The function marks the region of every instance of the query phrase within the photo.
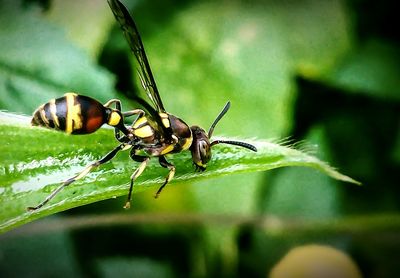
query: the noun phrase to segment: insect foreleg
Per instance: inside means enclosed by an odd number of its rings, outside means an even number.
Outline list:
[[[140,176],[146,167],[150,158],[145,156],[136,155],[137,149],[132,149],[131,152],[130,157],[134,160],[141,163],[131,176],[130,186],[128,195],[127,200],[124,206],[125,209],[129,209],[130,207],[132,195],[133,188],[134,182],[136,179],[136,178]]]
[[[162,167],[170,169],[169,170],[169,172],[164,182],[160,188],[158,190],[155,195],[155,198],[158,198],[161,192],[166,185],[167,184],[171,181],[174,176],[175,172],[175,166],[167,161],[164,156],[160,156],[159,158],[159,162]]]
[[[111,160],[118,152],[124,148],[125,144],[121,144],[115,148],[99,160],[96,161],[85,167],[85,169],[81,172],[73,177],[68,179],[65,181],[58,187],[53,191],[38,205],[34,207],[30,207],[26,208],[30,211],[33,211],[38,209],[45,205],[48,202],[58,194],[61,190],[77,180],[82,178],[88,174],[91,170]]]

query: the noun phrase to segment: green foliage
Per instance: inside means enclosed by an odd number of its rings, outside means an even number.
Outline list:
[[[0,9],[1,16],[0,23],[3,27],[0,31],[0,86],[1,90],[0,101],[1,107],[15,112],[30,113],[40,104],[60,95],[67,91],[75,91],[95,96],[103,102],[113,95],[113,77],[106,71],[91,61],[85,53],[69,42],[61,28],[50,24],[42,19],[39,9],[21,9],[18,5],[18,1],[8,1]]]

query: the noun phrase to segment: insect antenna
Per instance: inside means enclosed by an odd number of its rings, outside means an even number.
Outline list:
[[[215,119],[208,132],[208,138],[211,138],[213,132],[215,127],[220,120],[226,113],[229,110],[230,106],[230,101],[228,101],[225,105],[223,109],[219,114],[216,119]]]
[[[243,142],[239,141],[227,140],[216,140],[211,142],[210,147],[217,144],[229,144],[238,146],[246,148],[255,152],[257,152],[257,148],[254,146],[250,144]],[[230,107],[230,101],[228,101],[221,112],[219,114],[214,121],[210,128],[208,132],[208,138],[211,138],[213,132],[215,127],[222,117],[226,114]]]
[[[255,152],[257,152],[257,148],[254,146],[248,143],[243,142],[239,141],[225,140],[214,140],[216,141],[212,141],[210,145],[212,147],[213,145],[220,144],[229,144],[238,146],[246,148]]]

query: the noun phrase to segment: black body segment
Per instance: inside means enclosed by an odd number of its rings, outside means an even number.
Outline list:
[[[189,148],[193,141],[192,132],[189,126],[181,119],[171,114],[168,114],[169,118],[170,126],[171,129],[173,134],[177,137],[178,141],[177,142],[174,146],[173,153],[176,153],[189,149]]]
[[[66,93],[63,97],[49,101],[49,102],[39,107],[33,114],[32,125],[37,126],[42,126],[47,128],[59,130],[71,134],[88,134],[94,132],[107,122],[109,112],[109,108],[105,107],[95,99],[85,96],[72,93]]]

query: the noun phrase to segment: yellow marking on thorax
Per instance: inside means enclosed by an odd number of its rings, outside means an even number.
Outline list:
[[[115,126],[119,124],[121,120],[121,116],[118,112],[114,111],[112,111],[110,115],[110,117],[108,123],[111,126]]]
[[[145,123],[147,123],[147,118],[145,116],[141,116],[143,117],[138,118],[133,125],[133,127],[134,129],[139,127],[141,125]]]
[[[165,148],[165,149],[161,151],[161,155],[164,155],[171,152],[172,151],[173,151],[175,145],[173,144],[169,145]]]
[[[42,120],[43,120],[46,125],[49,125],[49,122],[45,114],[44,105],[41,105],[41,107],[39,109],[40,116]]]
[[[191,135],[188,139],[187,137],[185,142],[182,146],[182,150],[186,150],[189,149],[192,144],[193,140],[193,138]]]
[[[67,111],[66,124],[66,128],[65,132],[69,134],[73,132],[74,130],[79,129],[82,127],[81,114],[81,107],[79,103],[75,105],[74,101],[77,95],[73,93],[67,93],[65,95],[67,102]]]
[[[49,105],[50,109],[50,113],[54,122],[55,122],[55,126],[59,127],[60,126],[58,118],[56,114],[56,110],[57,110],[56,108],[55,99],[51,99],[53,100],[50,100]]]
[[[170,127],[170,123],[169,119],[168,114],[164,113],[159,113],[161,120],[163,124],[166,128],[169,128]]]
[[[144,126],[137,129],[134,129],[133,134],[134,132],[134,135],[140,138],[144,138],[149,137],[153,135],[154,135],[153,129],[148,125],[144,125]]]

